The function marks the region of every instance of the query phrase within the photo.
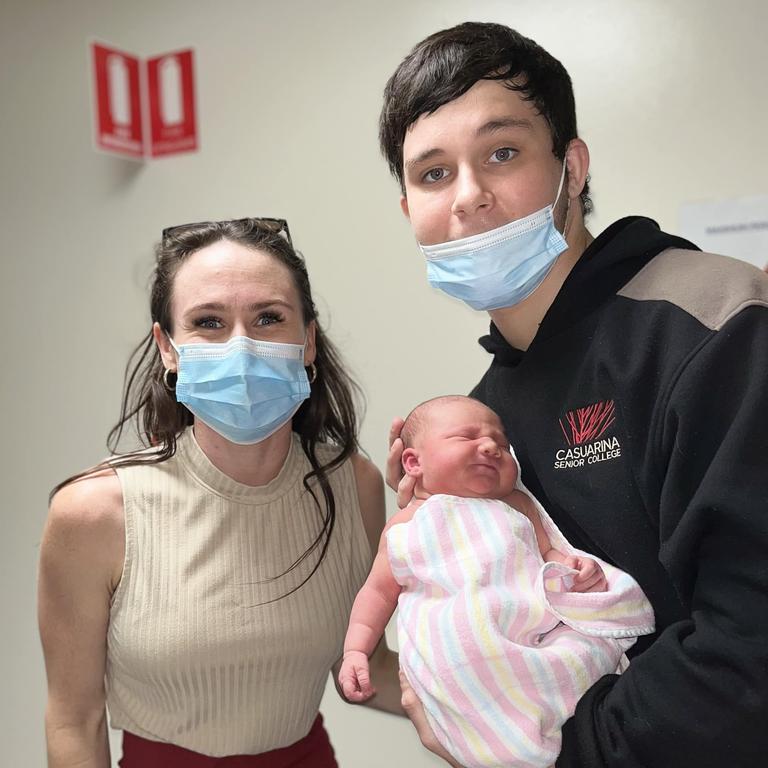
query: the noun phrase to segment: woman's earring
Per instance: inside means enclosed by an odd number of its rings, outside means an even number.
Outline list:
[[[309,366],[310,371],[309,382],[311,385],[316,380],[317,376],[317,370],[316,366],[313,361]]]
[[[175,392],[176,381],[174,380],[173,384],[170,383],[169,378],[169,374],[172,374],[175,378],[177,375],[176,371],[169,369],[165,369],[162,378],[163,384],[166,390],[171,393]]]

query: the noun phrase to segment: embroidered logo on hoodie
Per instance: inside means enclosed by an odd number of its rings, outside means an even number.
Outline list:
[[[569,411],[559,422],[567,447],[557,451],[555,455],[554,469],[577,468],[596,463],[617,458],[621,455],[621,447],[617,436],[603,436],[616,421],[614,400],[598,402]]]

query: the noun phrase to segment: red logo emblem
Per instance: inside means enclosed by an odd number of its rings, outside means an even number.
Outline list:
[[[561,429],[569,446],[579,445],[598,438],[615,422],[615,411],[614,400],[598,402],[588,406],[569,411],[563,419],[559,419]]]

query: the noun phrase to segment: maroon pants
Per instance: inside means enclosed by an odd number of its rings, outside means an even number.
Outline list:
[[[254,755],[236,755],[221,757],[210,757],[172,744],[147,740],[127,732],[123,732],[123,755],[118,764],[121,768],[338,768],[333,749],[322,723],[322,717],[319,713],[310,731],[303,739],[289,746]]]

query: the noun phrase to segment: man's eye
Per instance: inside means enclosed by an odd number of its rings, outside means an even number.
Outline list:
[[[508,147],[503,147],[495,150],[491,156],[491,162],[505,162],[510,160],[518,153],[515,149]]]
[[[434,168],[426,172],[422,178],[427,183],[434,183],[439,181],[446,177],[446,169],[438,167],[439,168]]]

